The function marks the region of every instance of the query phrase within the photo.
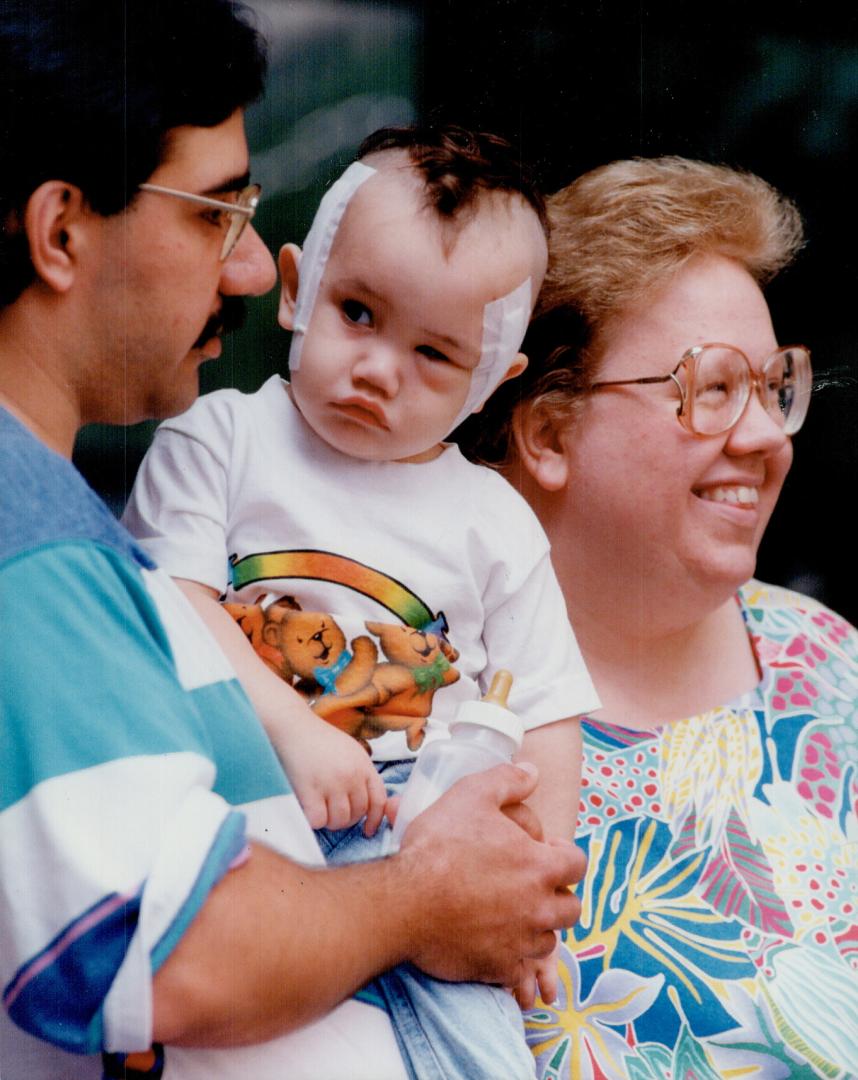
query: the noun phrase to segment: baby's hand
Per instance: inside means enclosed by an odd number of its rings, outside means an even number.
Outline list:
[[[364,747],[351,737],[308,711],[299,724],[286,731],[269,734],[310,825],[314,828],[340,829],[352,825],[366,815],[364,834],[370,836],[376,832],[383,818],[387,796],[384,785]]]
[[[557,933],[555,947],[548,956],[538,960],[523,960],[523,974],[520,982],[511,992],[522,1010],[532,1009],[538,996],[548,1006],[556,1000],[558,991],[558,977],[557,973],[560,938]]]

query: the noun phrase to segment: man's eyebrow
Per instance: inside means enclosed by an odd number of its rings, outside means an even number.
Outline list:
[[[249,170],[241,174],[230,178],[200,193],[205,196],[210,197],[241,190],[250,184],[250,174]]]

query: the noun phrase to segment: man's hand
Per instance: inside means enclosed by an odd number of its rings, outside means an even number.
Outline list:
[[[550,1005],[556,1000],[558,991],[558,962],[560,943],[559,933],[556,937],[555,947],[547,957],[524,961],[522,968],[523,973],[518,985],[511,990],[521,1010],[533,1009],[537,996],[546,1004]]]
[[[511,764],[462,779],[407,828],[402,849],[389,859],[326,869],[298,865],[256,844],[248,861],[222,877],[154,980],[154,1034],[158,1041],[187,1045],[225,1046],[264,1040],[306,1024],[328,1011],[380,972],[407,960],[439,978],[519,985],[525,972],[523,960],[546,957],[555,946],[555,929],[575,923],[580,903],[567,889],[583,876],[584,854],[566,841],[543,842],[535,814],[521,803],[535,787],[535,773]]]
[[[572,925],[580,915],[580,902],[568,889],[582,878],[586,864],[584,854],[570,843],[558,840],[544,842],[537,818],[523,802],[535,788],[537,778],[534,768],[504,765],[461,780],[408,827],[397,860],[407,861],[411,867],[409,895],[401,900],[412,911],[411,961],[431,975],[450,980],[476,980],[518,987],[525,974],[523,961],[548,957],[557,945],[554,930]]]

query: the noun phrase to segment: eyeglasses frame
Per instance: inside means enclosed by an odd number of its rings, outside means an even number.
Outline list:
[[[225,234],[219,261],[225,261],[235,248],[246,226],[254,216],[261,197],[261,186],[255,183],[249,184],[238,191],[238,199],[247,199],[248,206],[150,183],[141,183],[138,190],[169,196],[221,210],[230,216],[230,224]]]
[[[747,355],[740,348],[721,342],[708,342],[688,348],[673,371],[662,376],[653,376],[634,379],[614,380],[596,382],[589,387],[589,392],[612,386],[656,384],[672,380],[678,389],[680,396],[680,404],[675,413],[681,425],[692,434],[702,438],[721,434],[732,429],[741,420],[751,396],[752,391],[756,391],[759,400],[768,414],[768,410],[762,396],[762,376],[770,360],[779,354],[800,349],[805,353],[810,365],[811,353],[807,346],[800,344],[779,346],[766,357],[760,376],[755,372]],[[677,377],[679,369],[695,358],[706,349],[714,347],[728,349],[742,356],[747,365],[749,374],[748,394],[742,409],[731,423],[718,432],[704,433],[696,431],[691,425],[686,389]],[[783,429],[785,434],[793,435],[802,427],[807,411],[806,407],[797,426],[791,429],[784,423]]]

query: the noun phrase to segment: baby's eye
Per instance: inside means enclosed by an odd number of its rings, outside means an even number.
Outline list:
[[[372,324],[372,316],[370,310],[363,304],[354,300],[345,300],[342,304],[342,310],[347,320],[353,324],[367,326]]]
[[[416,351],[420,354],[432,360],[449,363],[450,362],[450,358],[438,350],[428,345],[421,345],[416,348]]]

